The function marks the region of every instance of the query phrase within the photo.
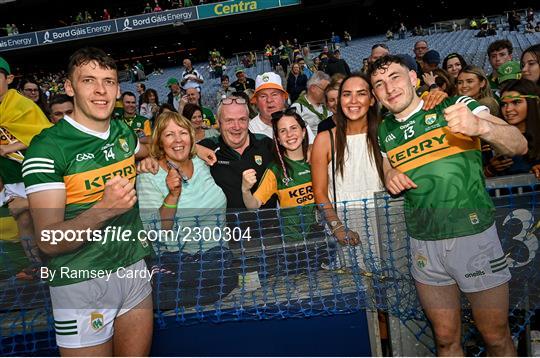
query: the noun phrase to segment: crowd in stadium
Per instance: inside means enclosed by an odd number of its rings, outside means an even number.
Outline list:
[[[409,53],[390,53],[387,43],[374,43],[361,71],[355,74],[340,53],[341,38],[333,33],[331,42],[315,55],[295,39],[266,45],[263,51],[272,70],[249,78],[245,71],[253,65],[255,55],[247,54],[231,78],[223,72],[224,57],[215,49],[210,52],[208,64],[222,85],[215,93],[202,93],[205,79],[189,58],[182,59],[182,70],[162,83],[169,91],[166,98],[159,98],[157,88],[147,88],[143,64],[134,64],[131,78],[136,84],[136,92],[121,92],[115,60],[99,49],[85,48],[75,52],[64,73],[15,74],[8,56],[0,57],[0,165],[3,241],[12,243],[2,254],[9,255],[17,280],[38,280],[45,264],[52,276],[64,266],[79,270],[109,270],[123,267],[146,272],[145,256],[154,256],[148,262],[159,271],[168,259],[168,268],[199,259],[208,264],[208,272],[215,272],[216,261],[223,270],[233,267],[232,250],[239,243],[216,240],[159,241],[94,242],[93,234],[83,233],[83,240],[43,241],[43,231],[99,230],[105,226],[136,230],[193,228],[205,226],[265,237],[249,220],[232,222],[229,215],[250,210],[282,208],[279,243],[295,243],[313,238],[321,224],[315,212],[320,211],[329,232],[340,245],[358,245],[363,239],[360,229],[348,225],[336,203],[370,197],[385,188],[393,195],[404,193],[413,260],[420,263],[411,269],[423,307],[434,327],[439,354],[461,355],[460,332],[454,329],[460,312],[441,313],[437,306],[442,299],[451,306],[458,286],[474,302],[484,302],[488,294],[498,306],[488,314],[476,310],[475,321],[492,355],[516,355],[508,330],[507,306],[509,271],[504,261],[480,282],[473,277],[460,280],[459,263],[477,253],[479,241],[493,248],[494,263],[504,257],[493,223],[493,204],[485,192],[484,178],[532,172],[540,180],[540,42],[525,49],[517,59],[512,42],[494,39],[486,50],[492,72],[467,63],[462,53],[443,55],[420,38]],[[148,355],[152,329],[152,283],[142,280],[132,280],[126,294],[120,281],[94,281],[112,289],[102,297],[107,306],[104,315],[90,318],[100,329],[88,332],[58,324],[55,331],[62,354],[70,355],[83,348],[89,354]],[[89,283],[100,278],[60,277],[50,280],[55,322],[88,321],[65,307],[70,299],[88,302]],[[459,253],[453,262],[442,262],[437,245],[447,239],[460,244],[450,251]],[[192,5],[191,0],[167,2],[167,8]],[[146,4],[144,12],[162,10],[157,1]],[[239,283],[233,279],[219,294],[229,292]],[[202,102],[202,97],[214,97],[217,108]],[[203,219],[185,218],[185,210],[195,212]],[[343,31],[344,46],[351,40],[348,31]],[[209,303],[222,297],[214,291]],[[77,22],[91,21],[81,13]],[[450,207],[436,207],[440,202],[448,202]],[[227,218],[216,225],[216,217]],[[190,230],[188,239],[197,235]]]

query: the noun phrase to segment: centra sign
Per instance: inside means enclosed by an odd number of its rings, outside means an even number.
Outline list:
[[[257,5],[257,1],[240,1],[239,3],[229,4],[216,4],[214,7],[214,11],[216,15],[226,15],[244,12],[249,11],[254,11],[258,9]]]

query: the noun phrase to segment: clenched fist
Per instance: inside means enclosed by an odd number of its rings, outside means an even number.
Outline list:
[[[114,176],[113,178],[106,182],[103,196],[98,207],[104,209],[109,209],[110,216],[113,217],[123,214],[132,208],[135,204],[137,200],[136,193],[134,186],[128,179],[118,176]]]
[[[151,173],[155,175],[159,170],[159,165],[158,161],[154,158],[150,157],[148,157],[138,162],[137,167],[137,172],[138,174],[147,173]]]
[[[458,103],[448,107],[444,111],[444,116],[448,124],[449,130],[453,133],[460,133],[472,137],[476,137],[481,135],[486,132],[486,122],[475,115],[472,112],[464,103]]]
[[[241,187],[242,192],[248,192],[254,186],[257,181],[256,172],[254,169],[248,169],[243,172],[242,179],[242,189]]]
[[[171,195],[176,198],[180,196],[182,188],[182,179],[180,175],[177,170],[173,168],[169,168],[169,170],[166,179],[166,184],[169,190],[170,195]]]

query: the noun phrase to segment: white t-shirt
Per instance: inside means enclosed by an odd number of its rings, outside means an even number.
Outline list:
[[[190,88],[200,88],[200,83],[194,80],[197,78],[203,80],[204,80],[203,76],[196,70],[194,68],[191,72],[187,72],[186,70],[183,71],[181,76],[183,81],[184,80],[188,80],[182,86],[184,90],[186,90]]]

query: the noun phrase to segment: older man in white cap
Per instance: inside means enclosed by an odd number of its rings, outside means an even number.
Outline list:
[[[272,118],[272,113],[282,111],[287,108],[287,104],[288,94],[285,90],[282,85],[281,77],[277,74],[273,72],[267,72],[256,77],[256,88],[253,96],[251,102],[257,106],[259,114],[250,121],[249,128],[250,132],[257,134],[263,134],[273,139]],[[307,126],[310,145],[314,141],[314,136],[311,130]]]

